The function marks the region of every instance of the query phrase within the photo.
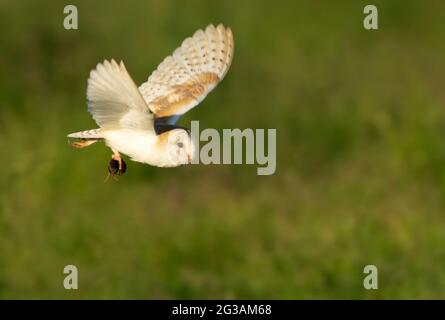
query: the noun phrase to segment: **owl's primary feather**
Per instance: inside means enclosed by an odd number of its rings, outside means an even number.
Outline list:
[[[175,123],[177,118],[201,102],[207,95],[225,76],[232,61],[234,46],[232,31],[220,24],[216,28],[210,24],[204,31],[199,30],[191,37],[185,39],[180,47],[176,49],[172,55],[168,56],[139,88],[151,111],[155,114],[156,118],[173,118]]]
[[[87,89],[88,109],[99,126],[104,129],[132,129],[154,131],[153,120],[153,116],[145,101],[131,77],[128,73],[123,63],[117,64],[114,60],[106,61],[97,65],[96,69],[91,71]]]

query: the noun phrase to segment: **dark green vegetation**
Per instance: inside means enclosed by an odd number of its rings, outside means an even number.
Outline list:
[[[444,21],[445,3],[437,1],[372,1],[379,7],[380,31],[364,31],[362,8],[369,2],[349,1],[192,1],[69,1],[79,8],[79,31],[67,31],[62,28],[64,4],[50,1],[0,1],[0,148],[1,152],[0,197],[0,298],[412,298],[445,297],[445,34]],[[225,81],[200,105],[179,122],[187,127],[192,119],[201,120],[200,128],[277,128],[277,170],[275,176],[256,176],[256,166],[192,166],[162,170],[127,161],[129,171],[118,181],[103,182],[111,152],[100,143],[83,150],[70,149],[65,134],[96,126],[86,110],[86,87],[89,71],[105,58],[123,59],[137,84],[144,81],[161,60],[197,29],[213,22],[231,26],[235,36],[235,58]],[[379,266],[379,291],[369,293],[362,288],[362,269],[367,263]],[[80,281],[77,293],[63,290],[63,267],[68,264],[78,265]]]

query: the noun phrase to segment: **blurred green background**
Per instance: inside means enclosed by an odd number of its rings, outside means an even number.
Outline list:
[[[0,147],[2,158],[0,181],[0,298],[143,298],[266,298],[283,299],[306,298],[445,298],[445,34],[443,1],[372,1],[379,9],[379,31],[365,31],[362,25],[366,1],[145,1],[1,1],[0,6]],[[189,126],[191,120],[200,120],[200,128],[277,128],[277,170],[273,176],[256,176],[256,165],[199,165],[168,169],[159,169],[128,161],[128,172],[118,181],[104,182],[110,151],[101,143],[79,151],[68,147],[66,133],[96,127],[86,109],[86,87],[89,71],[105,58],[122,59],[137,83],[142,83],[156,66],[195,30],[220,21],[234,29],[235,54],[231,70],[218,88],[199,106],[182,118],[179,124]],[[369,263],[379,267],[379,291],[363,290],[363,267]],[[64,265],[75,264],[79,270],[79,291],[67,291],[62,287]],[[63,29],[63,7],[74,3],[79,11],[79,30]]]

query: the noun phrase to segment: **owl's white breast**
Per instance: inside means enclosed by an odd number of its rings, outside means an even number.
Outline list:
[[[128,156],[134,161],[161,167],[168,166],[168,154],[157,144],[158,136],[147,131],[124,129],[121,130],[108,130],[103,133],[105,140],[105,142],[110,148]]]

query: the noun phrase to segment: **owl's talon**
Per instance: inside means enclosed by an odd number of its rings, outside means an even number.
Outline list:
[[[108,172],[109,172],[111,176],[120,175],[124,174],[126,171],[126,164],[124,160],[120,158],[118,159],[112,158],[109,163],[108,168]]]
[[[121,161],[118,171],[119,175],[121,175],[125,173],[126,171],[126,167],[127,167],[125,162],[122,158]]]

